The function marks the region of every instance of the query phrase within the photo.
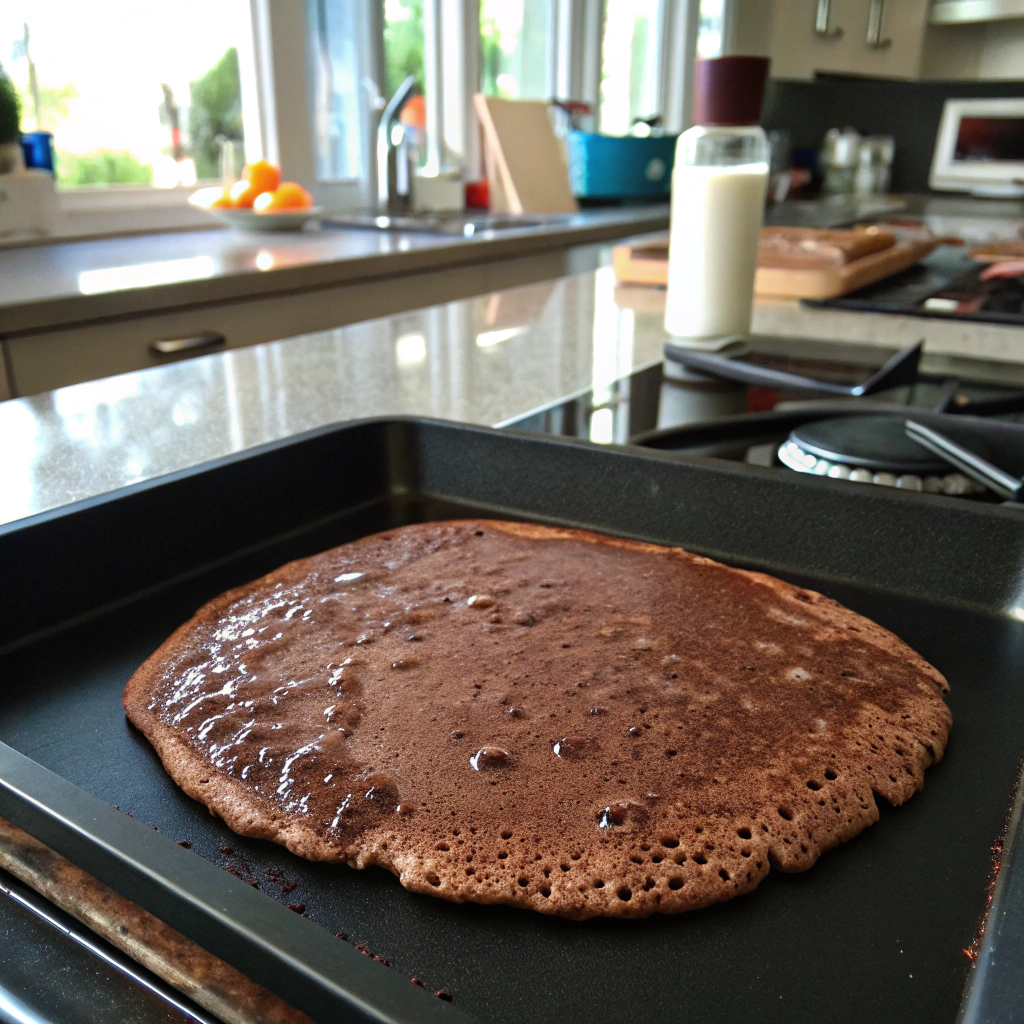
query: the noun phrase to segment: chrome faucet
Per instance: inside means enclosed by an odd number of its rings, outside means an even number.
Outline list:
[[[409,75],[403,82],[386,106],[380,118],[377,135],[377,166],[378,212],[383,215],[407,212],[411,206],[411,182],[412,176],[410,144],[407,129],[399,120],[401,112],[410,99],[419,94],[414,76]]]

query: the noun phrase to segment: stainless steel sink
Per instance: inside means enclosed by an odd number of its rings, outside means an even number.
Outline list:
[[[515,230],[545,226],[562,222],[569,219],[564,215],[523,214],[424,213],[420,214],[380,215],[369,213],[331,215],[322,219],[324,227],[424,233],[454,236],[471,236],[481,232]]]

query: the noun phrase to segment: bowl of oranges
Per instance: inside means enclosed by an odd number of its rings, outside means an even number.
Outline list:
[[[215,186],[199,190],[190,197],[191,204],[207,211],[232,227],[253,231],[299,231],[323,212],[314,206],[312,197],[306,189],[295,182],[281,181],[280,168],[266,160],[258,160],[243,167],[241,179],[230,186]]]

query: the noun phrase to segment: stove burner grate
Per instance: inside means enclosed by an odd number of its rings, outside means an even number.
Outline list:
[[[959,472],[949,472],[948,465],[906,436],[903,419],[895,416],[866,415],[828,418],[799,425],[779,447],[777,457],[782,464],[797,472],[893,487],[912,491],[960,496],[985,492],[985,488]]]
[[[933,474],[922,476],[917,474],[903,473],[898,475],[884,471],[875,472],[863,467],[852,467],[848,464],[831,462],[802,449],[796,442],[790,440],[781,445],[777,453],[778,460],[788,468],[802,473],[893,487],[910,491],[957,496],[983,493],[987,489],[959,472],[953,472],[941,477]]]

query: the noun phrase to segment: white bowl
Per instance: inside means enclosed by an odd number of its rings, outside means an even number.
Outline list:
[[[256,212],[250,209],[240,209],[222,208],[212,209],[208,212],[233,228],[246,231],[263,232],[300,231],[311,221],[318,219],[323,213],[323,207],[310,207],[301,209],[263,212]]]

